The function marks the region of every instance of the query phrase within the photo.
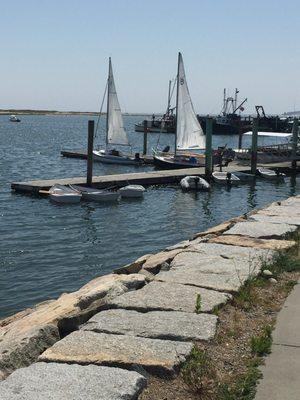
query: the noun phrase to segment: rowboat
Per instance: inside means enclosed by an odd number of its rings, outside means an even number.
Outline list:
[[[284,179],[284,178],[286,175],[285,174],[280,172],[277,170],[276,171],[261,167],[257,169],[257,174],[261,177],[266,179],[273,180]]]
[[[71,187],[58,184],[57,184],[53,186],[49,189],[49,191],[50,199],[53,201],[58,203],[69,204],[79,203],[82,197],[81,193],[71,188]]]
[[[143,197],[145,189],[143,186],[139,185],[127,185],[127,186],[120,188],[119,191],[122,198],[139,198]]]
[[[213,180],[218,184],[237,185],[240,183],[240,179],[234,174],[229,172],[217,172],[217,171],[212,173]]]
[[[70,188],[76,191],[82,195],[83,200],[99,202],[113,202],[117,201],[120,196],[119,192],[117,191],[101,190],[95,188],[76,185],[70,185]]]

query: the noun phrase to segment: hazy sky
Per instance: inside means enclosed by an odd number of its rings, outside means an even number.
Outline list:
[[[180,0],[47,0],[21,0],[10,2],[0,0],[1,63],[0,108],[27,108],[69,110],[98,110],[107,78],[108,56],[112,57],[115,79],[121,105],[123,112],[161,112],[166,108],[168,80],[175,77],[178,51],[182,52],[190,91],[196,111],[200,113],[218,113],[221,107],[223,87],[227,88],[233,92],[235,87],[239,88],[241,97],[249,97],[245,112],[252,113],[255,104],[263,104],[268,113],[278,113],[300,108],[300,46],[300,0],[279,1],[275,0]]]

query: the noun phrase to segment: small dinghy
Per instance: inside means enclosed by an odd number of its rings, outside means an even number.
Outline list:
[[[119,191],[122,198],[139,198],[143,197],[145,189],[143,186],[139,185],[127,185],[129,186],[122,187]]]
[[[255,180],[256,176],[253,174],[242,172],[237,172],[233,173],[239,178],[241,182],[253,182]]]
[[[180,185],[182,189],[182,190],[187,191],[191,190],[200,191],[207,191],[211,188],[210,187],[209,183],[204,179],[198,176],[186,176],[180,181]]]
[[[68,204],[79,203],[81,199],[82,195],[77,191],[67,186],[56,184],[49,189],[50,199],[55,202],[60,203]]]
[[[229,172],[213,172],[212,175],[214,181],[219,184],[223,184],[236,185],[240,183],[240,179],[234,174]]]
[[[85,187],[77,185],[70,185],[70,188],[76,191],[82,195],[83,200],[99,202],[113,202],[117,201],[120,195],[118,191],[101,190],[91,187]]]
[[[271,180],[275,180],[282,179],[286,176],[284,175],[286,174],[279,172],[279,170],[274,171],[266,168],[258,168],[257,171],[258,175],[263,178]]]

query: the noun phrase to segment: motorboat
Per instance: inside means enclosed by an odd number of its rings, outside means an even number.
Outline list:
[[[9,119],[11,123],[12,122],[21,122],[21,119],[19,118],[15,115],[11,115]]]
[[[55,202],[59,203],[70,204],[79,203],[82,197],[81,193],[80,193],[76,190],[75,190],[68,186],[57,184],[53,186],[49,189],[49,191],[50,199]]]
[[[211,188],[210,187],[209,183],[204,179],[198,176],[187,176],[180,180],[180,185],[183,191],[188,191],[192,190],[197,191],[207,191]]]
[[[83,200],[99,202],[116,202],[120,196],[119,191],[101,190],[91,187],[87,187],[76,185],[70,185],[71,189],[75,190],[81,194]]]
[[[141,185],[127,185],[127,186],[120,188],[119,191],[122,198],[142,198],[144,194],[145,190],[145,188]]]
[[[213,181],[219,184],[236,185],[237,185],[240,183],[240,179],[234,174],[230,172],[221,172],[216,171],[212,173]]]
[[[284,179],[285,176],[287,176],[283,173],[279,172],[279,170],[272,170],[265,168],[260,167],[258,168],[257,169],[257,174],[261,177],[266,179],[273,180]]]
[[[238,171],[239,172],[234,172],[234,175],[238,177],[239,178],[241,182],[252,182],[256,179],[256,175],[249,173]]]
[[[124,146],[131,147],[124,126],[123,119],[115,85],[111,59],[109,57],[109,67],[107,84],[102,103],[103,106],[105,97],[107,97],[106,129],[105,136],[105,148],[93,151],[94,160],[97,161],[108,164],[139,165],[144,163],[137,152],[135,156],[127,155],[115,148],[117,146]],[[102,113],[102,105],[96,127],[96,136],[99,124],[99,120]]]

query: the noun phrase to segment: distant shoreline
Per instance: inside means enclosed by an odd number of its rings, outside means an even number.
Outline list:
[[[0,115],[12,115],[10,114],[19,115],[83,115],[98,116],[100,112],[80,111],[68,111],[46,110],[33,110],[13,109],[0,109]],[[153,114],[151,113],[123,113],[123,115],[136,116],[149,116]],[[106,115],[106,113],[102,113],[102,115]],[[158,113],[154,115],[161,115]]]

